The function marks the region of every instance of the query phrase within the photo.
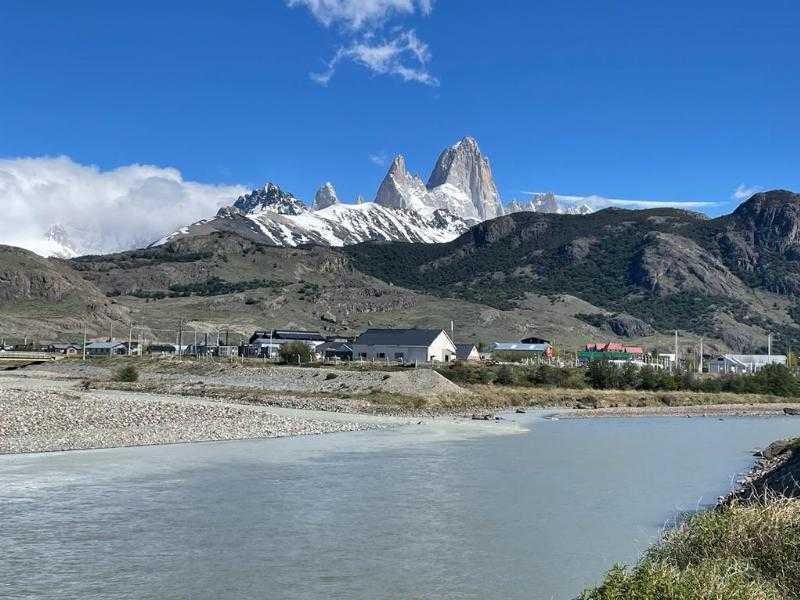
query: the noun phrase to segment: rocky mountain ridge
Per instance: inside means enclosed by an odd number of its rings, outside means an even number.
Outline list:
[[[760,350],[769,331],[784,340],[785,348],[800,346],[800,261],[800,194],[777,190],[757,194],[729,215],[713,219],[695,213],[673,209],[630,210],[610,208],[586,215],[521,212],[481,223],[452,242],[435,246],[410,247],[406,244],[367,245],[344,250],[358,268],[378,278],[421,291],[467,299],[508,311],[523,306],[531,293],[555,298],[565,294],[584,300],[600,310],[584,315],[587,322],[615,330],[614,315],[624,314],[639,319],[638,330],[683,330],[720,340],[728,347],[740,352]]]
[[[368,241],[400,241],[434,243],[452,240],[474,224],[504,212],[488,161],[481,153],[476,140],[468,137],[441,152],[426,186],[418,176],[409,173],[403,155],[396,156],[376,193],[374,202],[340,203],[332,183],[327,182],[318,189],[311,207],[271,182],[239,198],[230,206],[222,208],[214,218],[200,221],[183,228],[160,240],[155,244],[195,235],[204,235],[212,231],[234,231],[258,241],[284,246],[295,246],[309,243],[332,246],[339,246]]]

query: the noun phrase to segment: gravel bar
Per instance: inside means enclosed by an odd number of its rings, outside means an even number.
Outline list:
[[[0,388],[0,454],[55,451],[205,441],[212,441],[305,435],[384,428],[382,423],[331,419],[308,419],[276,415],[265,408],[147,394],[107,394]]]

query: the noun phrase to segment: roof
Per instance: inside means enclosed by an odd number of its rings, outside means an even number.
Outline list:
[[[427,347],[431,345],[440,334],[445,333],[443,329],[377,329],[373,328],[367,330],[357,337],[354,343],[358,345],[406,346]]]
[[[112,349],[125,346],[121,342],[92,342],[86,345],[87,349]]]
[[[728,361],[743,365],[754,365],[777,364],[785,364],[787,359],[786,355],[738,355],[726,354],[721,357],[720,360],[728,360]]]
[[[318,332],[294,330],[275,330],[273,333],[273,339],[294,340],[325,341],[325,337]]]
[[[550,345],[546,343],[532,344],[508,342],[494,342],[491,347],[491,351],[513,351],[536,352],[543,352],[547,351]]]
[[[522,340],[521,339],[521,343],[532,344],[544,344],[542,343],[551,344],[550,340],[545,339],[533,336],[535,337],[528,337]]]
[[[470,355],[473,350],[477,351],[477,347],[473,344],[455,344],[456,350],[456,354],[458,358],[464,358]]]
[[[50,345],[55,349],[62,349],[77,348],[81,347],[76,344],[72,343],[57,343]]]
[[[254,343],[258,340],[266,339],[281,340],[294,340],[315,341],[324,342],[326,338],[318,332],[295,330],[268,330],[266,331],[255,331],[251,336],[249,340],[250,345]]]
[[[340,342],[331,341],[322,344],[316,347],[315,351],[318,353],[332,352],[347,353],[352,353],[352,348],[347,344]]]

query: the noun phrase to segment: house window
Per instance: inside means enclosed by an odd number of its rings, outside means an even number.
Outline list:
[[[378,358],[383,359],[387,358],[386,357],[386,354],[381,352],[382,353],[378,353]]]
[[[404,360],[404,353],[402,352],[396,352],[394,355],[394,359],[397,360]]]
[[[367,358],[367,354],[366,352],[362,352],[359,354],[360,358]]]

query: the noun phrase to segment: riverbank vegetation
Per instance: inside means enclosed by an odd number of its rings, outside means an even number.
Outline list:
[[[780,365],[770,365],[753,374],[711,376],[685,371],[671,372],[649,366],[640,367],[630,364],[621,366],[605,361],[593,361],[586,367],[557,367],[546,365],[524,365],[506,364],[496,365],[477,363],[454,363],[438,369],[440,373],[455,383],[464,384],[492,384],[498,386],[607,390],[629,390],[654,392],[669,391],[679,391],[714,394],[722,393],[743,394],[760,394],[791,398],[800,397],[800,380],[787,367]]]
[[[582,594],[579,600],[708,600],[715,599],[738,600],[788,600],[800,598],[800,499],[773,497],[746,504],[738,503],[695,515],[683,525],[667,533],[661,542],[650,549],[636,566],[630,569],[618,565],[610,570],[601,585]]]

